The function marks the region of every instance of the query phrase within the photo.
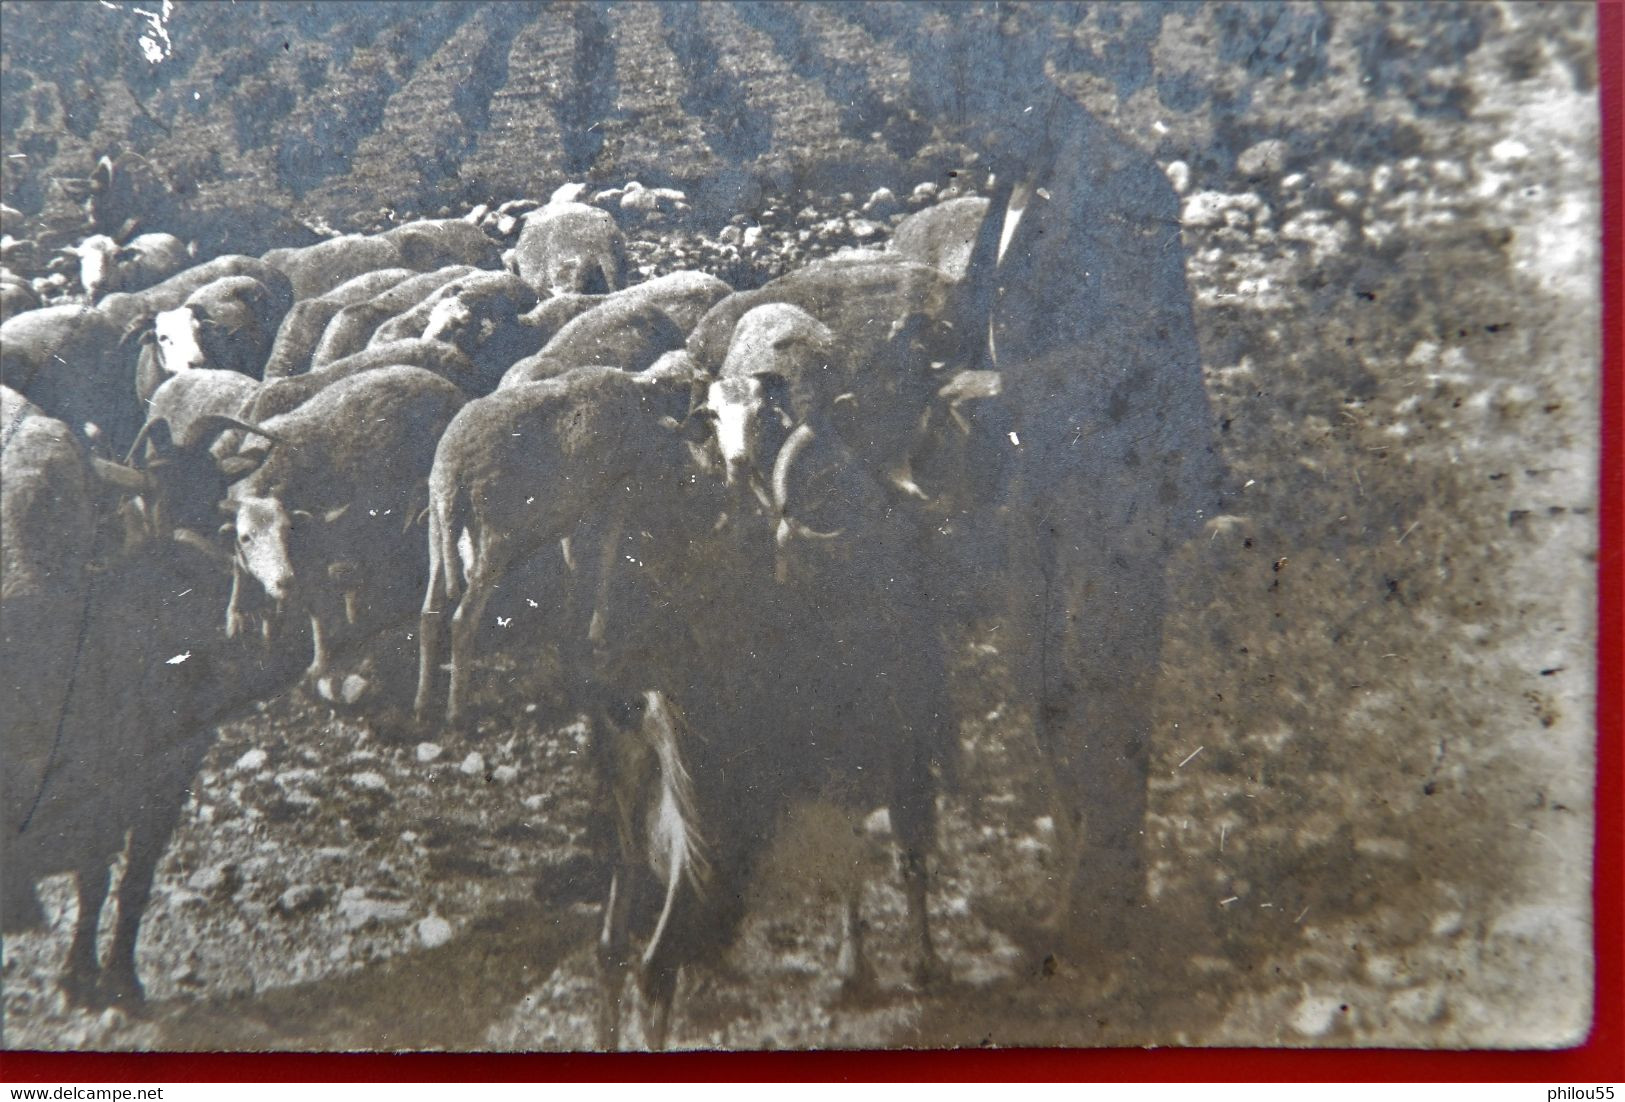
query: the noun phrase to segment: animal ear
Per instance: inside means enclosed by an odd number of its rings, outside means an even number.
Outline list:
[[[325,523],[332,523],[343,517],[351,507],[351,503],[347,503],[336,508],[328,510],[322,514],[322,518]]]
[[[219,462],[219,471],[230,480],[235,480],[243,477],[253,472],[259,465],[259,461],[252,456],[239,455],[227,457]]]
[[[110,185],[114,170],[111,159],[104,154],[97,162],[88,181],[93,185],[104,188]]]
[[[765,402],[770,406],[786,407],[790,405],[790,382],[785,376],[776,372],[760,372],[753,376],[761,385]]]
[[[139,259],[141,255],[140,250],[130,246],[124,246],[115,253],[115,260],[118,262],[133,262]]]
[[[303,524],[308,523],[314,520],[314,516],[310,511],[302,509],[295,509],[289,511],[290,520],[297,524]]]

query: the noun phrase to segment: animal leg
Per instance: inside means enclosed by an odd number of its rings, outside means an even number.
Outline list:
[[[144,1002],[144,991],[139,979],[135,959],[140,924],[147,906],[157,866],[181,813],[183,802],[178,791],[173,798],[156,800],[149,804],[146,815],[131,830],[127,864],[117,892],[117,917],[107,965],[102,977],[102,995],[109,1004],[128,1004]]]
[[[97,956],[97,936],[102,908],[108,893],[111,875],[108,863],[98,857],[94,863],[81,866],[75,873],[79,908],[73,937],[68,954],[63,985],[70,1002],[84,1007],[96,1003],[99,967]]]
[[[485,532],[475,538],[472,568],[468,572],[466,589],[452,619],[451,629],[451,670],[447,706],[447,723],[454,726],[464,722],[473,671],[473,660],[483,617],[496,583],[506,568],[511,551],[508,542]]]
[[[594,593],[593,609],[587,632],[588,641],[595,650],[603,647],[606,633],[612,582],[623,528],[623,522],[618,517],[608,525],[601,544],[597,578]]]
[[[930,776],[928,768],[922,763],[919,769],[897,772],[891,808],[898,845],[901,850],[906,902],[912,937],[917,949],[917,958],[913,969],[915,981],[924,987],[946,978],[947,971],[935,952],[931,937],[928,904],[929,879],[926,855],[935,840],[935,801],[932,786],[926,783],[924,792],[919,788]]]
[[[227,611],[225,631],[227,638],[234,638],[246,629],[246,618],[242,608],[242,602],[245,571],[239,562],[234,558],[232,564],[232,580]]]
[[[665,1050],[668,1040],[672,1006],[675,997],[679,973],[677,967],[665,967],[645,976],[642,985],[642,1018],[644,1042],[647,1049],[656,1052]]]
[[[330,642],[323,626],[323,617],[318,610],[312,609],[309,615],[311,628],[313,655],[311,665],[307,671],[307,678],[316,679],[328,668],[330,657]]]
[[[444,571],[456,569],[456,562],[447,563],[442,554],[441,517],[431,505],[428,524],[428,544],[429,572],[419,623],[419,675],[414,704],[415,719],[421,724],[427,722],[434,700],[434,690],[445,642],[446,627],[444,614],[448,599],[443,577]]]
[[[841,944],[835,970],[841,981],[841,996],[846,999],[861,998],[872,994],[876,986],[876,974],[865,950],[865,933],[860,912],[862,881],[852,883],[844,902],[842,917]]]
[[[596,954],[600,971],[600,1002],[597,1030],[599,1047],[606,1051],[617,1051],[620,1041],[620,1009],[627,976],[626,969],[629,937],[630,887],[624,869],[618,868],[612,877]]]

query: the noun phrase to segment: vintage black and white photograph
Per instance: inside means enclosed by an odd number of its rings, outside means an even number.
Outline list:
[[[3,864],[3,1047],[14,1050],[483,1051],[1169,1046],[1551,1048],[1580,1044],[1591,1026],[1601,196],[1594,8],[1587,3],[495,2],[3,1],[0,67]]]

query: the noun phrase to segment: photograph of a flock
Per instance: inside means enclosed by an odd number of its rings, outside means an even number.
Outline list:
[[[1594,11],[1586,4],[601,2],[401,3],[0,2],[0,490],[3,1042],[8,1050],[614,1050],[1176,1045],[1539,1047],[1577,1043],[1590,1023],[1599,192]]]

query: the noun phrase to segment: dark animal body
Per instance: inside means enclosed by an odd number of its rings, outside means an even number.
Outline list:
[[[782,449],[772,477],[778,519],[747,516],[712,532],[695,516],[685,539],[644,542],[639,552],[644,567],[608,588],[610,624],[598,669],[605,685],[644,689],[642,716],[615,697],[609,714],[632,712],[606,749],[621,847],[599,947],[608,979],[601,1042],[615,1044],[623,968],[631,966],[650,1005],[643,1039],[661,1048],[681,969],[715,963],[734,938],[758,864],[786,810],[808,800],[830,802],[857,812],[888,806],[899,845],[917,977],[931,981],[943,971],[932,946],[927,907],[927,861],[935,840],[935,773],[950,769],[956,743],[945,658],[928,578],[916,556],[916,523],[893,506],[893,497],[830,431],[819,437],[804,427]],[[860,883],[848,883],[841,958],[829,963],[855,993],[875,982],[863,948]]]
[[[459,218],[414,221],[391,228],[378,236],[399,248],[404,266],[422,272],[452,265],[465,265],[486,269],[502,268],[501,246],[476,225]]]
[[[330,239],[304,247],[273,249],[264,254],[263,261],[287,275],[296,301],[317,297],[358,276],[381,269],[406,266],[398,244],[380,237],[349,235]]]
[[[154,872],[188,794],[189,783],[213,738],[212,727],[236,709],[273,694],[296,670],[244,640],[229,642],[222,635],[219,611],[228,594],[229,576],[223,557],[194,535],[179,539],[144,532],[91,573],[94,482],[91,465],[66,427],[30,409],[11,391],[0,392],[6,436],[0,462],[5,518],[0,630],[5,642],[0,707],[5,716],[4,928],[10,933],[42,919],[33,888],[41,877],[64,870],[76,875],[79,913],[63,983],[75,1002],[127,1004],[142,998],[133,955]],[[97,960],[97,932],[113,859],[127,854],[110,950],[104,967]]]
[[[35,674],[65,688],[63,701],[47,715],[58,721],[38,785],[7,807],[6,903],[48,874],[70,870],[76,877],[80,907],[63,982],[70,997],[79,1003],[128,1005],[144,997],[135,964],[135,948],[154,873],[187,798],[192,780],[215,736],[214,727],[244,707],[274,695],[302,669],[296,648],[268,654],[258,635],[232,640],[223,637],[220,610],[228,596],[229,576],[224,563],[196,543],[157,538],[121,555],[88,585],[76,646],[65,663]],[[97,927],[110,882],[109,865],[123,851],[127,860],[117,895],[117,918],[105,966],[97,964]],[[8,733],[7,762],[15,761]]]

